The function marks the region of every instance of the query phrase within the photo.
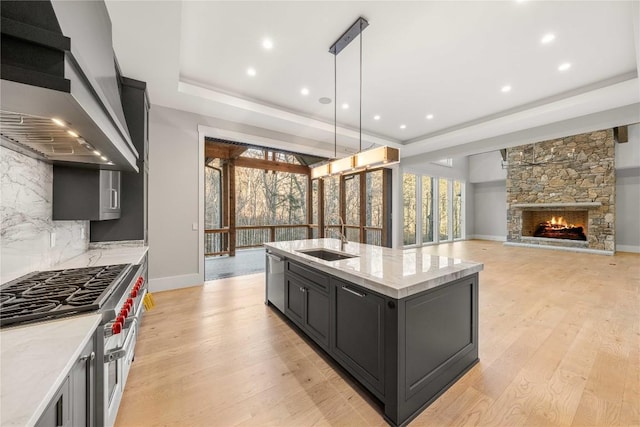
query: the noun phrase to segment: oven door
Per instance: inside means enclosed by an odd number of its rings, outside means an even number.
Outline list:
[[[115,424],[117,413],[122,397],[127,376],[134,356],[134,352],[138,331],[138,326],[137,317],[133,317],[128,327],[119,334],[113,335],[105,339],[104,376],[104,415],[105,425],[110,426]]]

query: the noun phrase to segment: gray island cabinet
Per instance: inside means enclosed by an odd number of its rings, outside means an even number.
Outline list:
[[[357,380],[382,403],[386,420],[393,425],[405,425],[422,411],[478,361],[478,272],[484,268],[482,264],[428,254],[428,248],[400,250],[350,243],[343,250],[338,239],[312,239],[264,244],[267,250],[285,259],[284,284],[284,315]],[[306,253],[309,249],[321,249],[351,256],[342,260],[326,261]]]

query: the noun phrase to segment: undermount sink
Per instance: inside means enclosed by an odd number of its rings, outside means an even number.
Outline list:
[[[356,257],[356,255],[352,255],[344,253],[341,253],[330,251],[323,249],[311,249],[307,250],[303,250],[297,251],[307,255],[329,261],[333,261],[347,259]]]

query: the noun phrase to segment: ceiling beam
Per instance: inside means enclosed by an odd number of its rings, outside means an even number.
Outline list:
[[[628,142],[628,126],[624,125],[626,126],[613,127],[614,136],[614,140],[619,143],[624,143]]]
[[[229,159],[236,158],[246,151],[248,147],[231,144],[218,143],[214,142],[205,142],[205,157],[208,158]]]
[[[235,167],[244,167],[257,169],[278,171],[283,172],[303,174],[307,175],[310,174],[310,168],[306,166],[286,163],[282,162],[260,159],[244,157],[240,157],[235,160]]]

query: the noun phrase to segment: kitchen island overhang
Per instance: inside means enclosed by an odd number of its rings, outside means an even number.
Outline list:
[[[338,239],[311,239],[264,244],[267,250],[285,259],[284,314],[302,332],[308,336],[382,402],[386,421],[393,425],[406,425],[478,361],[478,274],[483,268],[483,264],[428,254],[428,247],[399,250],[354,243],[347,244],[343,249]],[[319,250],[348,254],[354,257],[333,261],[325,261],[300,251]]]

